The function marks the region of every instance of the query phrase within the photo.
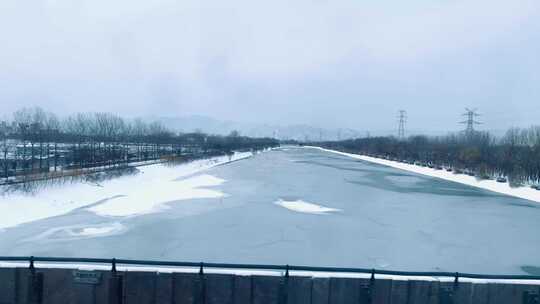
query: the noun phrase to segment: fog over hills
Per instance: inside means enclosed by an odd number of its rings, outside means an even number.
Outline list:
[[[166,126],[174,130],[181,132],[187,132],[200,131],[211,134],[226,135],[234,131],[238,131],[242,135],[254,137],[275,137],[284,140],[289,139],[305,141],[306,140],[331,140],[363,137],[367,133],[357,130],[342,128],[321,128],[305,124],[281,125],[262,123],[256,123],[240,122],[225,120],[221,120],[206,116],[194,115],[190,116],[174,117],[149,117],[149,119],[160,121]]]
[[[166,126],[176,131],[185,133],[199,131],[211,134],[224,135],[230,134],[233,131],[237,131],[242,135],[254,137],[274,137],[283,140],[289,140],[289,139],[302,141],[332,140],[356,138],[370,136],[385,136],[397,134],[397,129],[389,123],[389,127],[385,129],[362,130],[358,130],[346,128],[325,128],[304,123],[285,125],[271,124],[263,122],[259,123],[241,122],[229,120],[223,120],[207,116],[199,115],[187,115],[185,116],[179,116],[161,117],[153,116],[146,118],[149,120],[156,120],[161,122]],[[457,124],[453,130],[413,129],[407,129],[407,136],[421,134],[431,136],[439,136],[454,132],[460,132],[462,125]],[[484,131],[490,131],[492,135],[499,137],[503,135],[506,130],[486,130]]]

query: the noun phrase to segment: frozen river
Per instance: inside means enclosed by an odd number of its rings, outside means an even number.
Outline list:
[[[153,259],[216,262],[334,266],[426,271],[431,270],[509,274],[538,273],[540,262],[540,204],[450,182],[427,177],[318,150],[305,148],[284,148],[204,171],[205,178],[220,181],[206,187],[206,191],[224,194],[169,202],[156,212],[139,215],[107,215],[89,209],[81,207],[66,214],[23,224],[0,231],[0,255],[23,255]],[[133,188],[143,188],[149,185],[133,183]],[[129,197],[119,202],[129,205]],[[174,182],[181,186],[183,178]]]

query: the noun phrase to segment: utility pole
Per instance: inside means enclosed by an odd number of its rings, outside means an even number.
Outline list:
[[[398,114],[398,119],[399,123],[398,128],[398,138],[400,139],[404,139],[405,137],[405,125],[407,117],[406,112],[405,110],[400,110]]]
[[[466,120],[459,123],[464,124],[466,124],[466,129],[463,131],[468,139],[472,138],[475,132],[474,125],[480,124],[482,123],[478,121],[474,118],[481,115],[477,113],[477,109],[473,109],[465,108],[466,112],[462,114],[462,116],[466,116]]]

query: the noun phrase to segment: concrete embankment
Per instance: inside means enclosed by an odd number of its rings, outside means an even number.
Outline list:
[[[123,303],[144,304],[148,303],[239,304],[308,304],[379,303],[383,304],[414,303],[447,303],[488,304],[538,303],[539,285],[498,283],[446,282],[437,281],[377,279],[361,278],[297,276],[271,275],[250,275],[176,272],[164,273],[149,271],[127,271],[83,270],[48,268],[40,268],[33,271],[28,268],[0,268],[0,304],[29,303],[57,304],[66,303],[77,303],[84,304],[105,303],[116,304]]]

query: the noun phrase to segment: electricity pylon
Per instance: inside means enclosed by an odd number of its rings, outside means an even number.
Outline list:
[[[477,109],[473,109],[465,108],[466,112],[462,114],[462,116],[466,116],[466,120],[459,123],[464,124],[466,124],[466,127],[464,131],[463,131],[468,138],[470,138],[474,135],[475,131],[474,126],[482,123],[474,119],[479,116],[481,115],[477,113]]]
[[[405,125],[407,118],[406,111],[404,110],[400,110],[398,116],[398,123],[399,121],[398,130],[398,138],[400,139],[404,139],[405,137]]]

